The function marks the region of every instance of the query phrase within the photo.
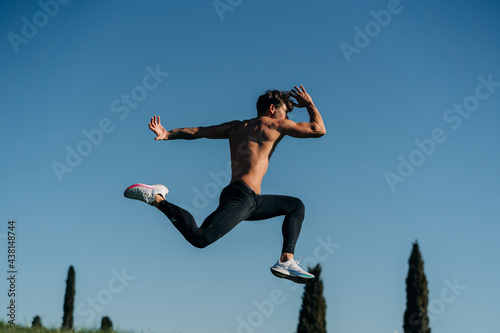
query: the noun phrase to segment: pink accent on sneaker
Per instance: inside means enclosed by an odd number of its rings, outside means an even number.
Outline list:
[[[125,191],[125,192],[130,189],[136,187],[144,187],[150,189],[155,189],[155,188],[147,186],[143,184],[136,184],[129,186]]]

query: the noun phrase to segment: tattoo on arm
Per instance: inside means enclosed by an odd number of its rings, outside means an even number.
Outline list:
[[[168,134],[167,139],[170,140],[183,139],[188,140],[197,139],[196,132],[197,134],[197,128],[191,128],[181,128],[175,129],[168,131]]]

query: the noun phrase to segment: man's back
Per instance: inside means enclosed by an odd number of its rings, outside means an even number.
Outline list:
[[[230,143],[232,170],[232,178],[231,182],[240,181],[252,188],[256,194],[260,194],[262,180],[267,170],[270,158],[276,146],[285,135],[300,138],[307,138],[320,137],[326,133],[322,117],[302,85],[299,90],[297,86],[289,92],[268,91],[265,95],[261,96],[257,103],[257,108],[261,107],[258,118],[241,121],[234,121],[212,126],[202,127],[180,128],[166,131],[161,124],[159,116],[154,116],[149,124],[149,128],[158,135],[154,140],[168,140],[185,139],[190,140],[202,138],[217,139],[229,139]],[[294,106],[301,108],[306,108],[310,118],[309,122],[296,123],[288,119],[288,114]],[[260,102],[262,97],[276,93],[287,100],[268,101],[263,107]],[[288,99],[294,97],[298,103],[293,103]]]
[[[260,194],[262,180],[268,168],[270,155],[282,136],[280,134],[277,129],[277,120],[266,117],[262,117],[241,121],[236,121],[232,123],[229,133],[229,137],[232,169],[232,182],[237,180],[242,181],[253,189],[256,194]]]

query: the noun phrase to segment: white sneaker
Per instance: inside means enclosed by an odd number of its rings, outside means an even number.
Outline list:
[[[312,274],[308,273],[299,266],[299,262],[292,259],[285,262],[281,262],[278,260],[276,264],[272,268],[271,266],[271,271],[275,276],[291,280],[297,283],[306,283],[307,280],[311,280],[316,277]]]
[[[164,185],[147,185],[138,183],[140,184],[134,184],[127,188],[124,192],[124,197],[132,199],[139,200],[151,205],[155,200],[155,196],[158,194],[162,195],[165,198],[169,191]]]

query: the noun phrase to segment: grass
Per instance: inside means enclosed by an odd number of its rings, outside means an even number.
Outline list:
[[[98,329],[85,329],[67,330],[63,330],[59,328],[44,328],[46,327],[39,328],[35,328],[25,327],[18,325],[11,325],[7,323],[0,321],[0,332],[3,333],[101,333],[105,332]],[[116,331],[112,331],[113,333],[121,333],[117,331]],[[127,332],[120,332],[125,333]]]

